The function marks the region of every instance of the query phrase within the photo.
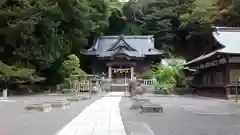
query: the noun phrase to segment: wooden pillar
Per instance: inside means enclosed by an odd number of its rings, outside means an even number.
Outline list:
[[[230,94],[231,89],[232,88],[227,86],[230,85],[231,81],[230,83],[230,72],[229,61],[229,57],[226,55],[224,55],[224,57],[226,61],[225,65],[224,76],[222,76],[226,79],[223,80],[224,82],[226,94],[225,95],[226,99],[228,99]]]
[[[111,80],[112,78],[112,68],[110,64],[108,67],[108,79]]]
[[[135,79],[134,78],[134,67],[132,65],[130,69],[131,75],[131,80]]]

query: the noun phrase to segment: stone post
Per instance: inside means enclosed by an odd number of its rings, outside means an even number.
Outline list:
[[[110,65],[108,68],[108,79],[111,80],[112,78],[112,67]]]
[[[134,67],[132,65],[130,69],[131,75],[131,80],[135,79],[134,78]]]
[[[9,90],[5,89],[3,91],[3,98],[6,99],[7,99],[7,91]]]

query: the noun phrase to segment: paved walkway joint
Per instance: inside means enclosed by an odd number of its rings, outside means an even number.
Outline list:
[[[126,134],[122,120],[119,107],[119,103],[121,99],[121,95],[125,94],[122,92],[110,92],[107,97],[104,97],[97,101],[96,101],[89,106],[63,128],[57,135],[126,135]]]

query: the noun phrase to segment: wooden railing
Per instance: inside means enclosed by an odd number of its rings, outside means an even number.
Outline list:
[[[95,86],[96,88],[96,86],[100,87],[105,86],[108,81],[103,81],[97,80],[99,81],[85,80],[74,80],[72,81],[72,85],[71,87],[77,91],[88,91],[94,87]],[[128,86],[129,79],[124,78],[120,78],[118,79],[114,79],[110,80],[109,85],[122,86]],[[145,86],[149,86],[154,85],[154,79],[140,79],[136,80],[142,85]]]
[[[126,79],[123,78],[119,79],[112,79],[111,82],[112,85],[127,85],[129,81],[129,79]],[[154,79],[138,79],[137,81],[142,85],[146,86],[149,85],[153,85],[154,83]]]
[[[150,85],[154,85],[154,79],[141,79],[139,80],[141,84],[142,85],[146,86]]]
[[[78,81],[80,80],[74,80],[72,84],[72,88],[78,91],[89,91],[92,86],[91,87],[91,83],[90,80],[84,80]]]

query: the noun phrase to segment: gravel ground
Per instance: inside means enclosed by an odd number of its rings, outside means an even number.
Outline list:
[[[128,98],[123,98],[120,104],[121,113],[124,121],[125,128],[129,135],[192,135],[240,135],[240,112],[239,105],[225,101],[219,100],[199,99],[180,97],[147,97],[152,100],[152,102],[160,104],[164,106],[164,113],[154,114],[140,114],[138,110],[130,110],[131,104],[132,101]],[[230,112],[227,115],[226,112]]]
[[[49,112],[24,112],[24,107],[28,105],[28,104],[32,104],[46,102],[66,99],[66,97],[62,96],[57,96],[49,95],[51,96],[41,95],[35,95],[37,96],[13,97],[9,98],[10,101],[5,102],[0,100],[0,108],[1,112],[0,119],[0,135],[53,135],[55,134],[63,127],[81,112],[82,110],[93,102],[100,98],[101,97],[93,96],[92,99],[86,100],[82,100],[78,102],[72,102],[69,107],[70,108],[64,109],[53,109]]]

